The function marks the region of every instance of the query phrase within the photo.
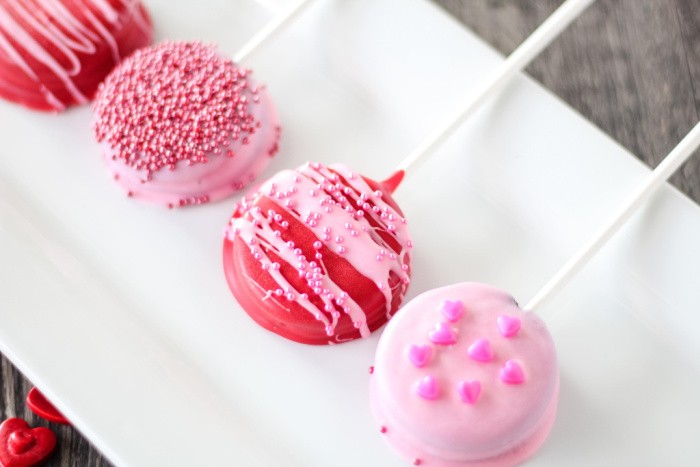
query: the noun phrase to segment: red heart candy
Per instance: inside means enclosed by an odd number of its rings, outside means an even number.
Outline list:
[[[16,431],[11,433],[9,437],[8,447],[11,453],[16,454],[21,454],[27,451],[34,445],[35,441],[33,436],[27,431]]]
[[[54,407],[36,387],[34,387],[29,392],[26,398],[26,404],[34,414],[51,422],[62,424],[70,424],[70,422]]]
[[[35,465],[45,460],[55,447],[56,443],[56,438],[54,434],[50,429],[42,427],[34,428],[30,428],[26,421],[18,418],[11,418],[0,424],[0,465],[3,467],[26,467]]]

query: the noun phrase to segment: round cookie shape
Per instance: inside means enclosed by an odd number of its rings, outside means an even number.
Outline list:
[[[241,306],[261,326],[286,338],[306,344],[333,344],[367,336],[386,322],[399,307],[409,283],[411,238],[403,214],[390,195],[391,187],[363,177],[342,165],[325,166],[317,163],[309,163],[296,169],[279,172],[238,205],[225,231],[223,258],[225,275],[231,290]]]
[[[164,42],[154,47],[138,50],[113,71],[99,87],[93,106],[95,115],[94,130],[108,168],[115,180],[131,197],[170,208],[201,204],[225,198],[242,189],[263,171],[277,151],[280,131],[277,114],[264,88],[254,84],[249,70],[240,68],[231,60],[220,55],[215,47],[195,42]]]
[[[0,0],[0,97],[36,110],[59,112],[73,105],[85,104],[91,99],[98,85],[119,62],[135,50],[152,43],[152,28],[150,18],[140,1],[132,0]]]
[[[446,467],[473,466],[505,466],[518,464],[533,454],[546,439],[554,420],[558,401],[559,375],[554,343],[544,324],[534,313],[521,310],[510,295],[494,287],[477,283],[461,283],[428,291],[409,301],[390,321],[379,341],[370,382],[370,400],[372,411],[386,441],[406,459],[420,465]],[[447,329],[453,338],[445,345],[444,333],[436,336],[436,329]],[[463,304],[463,312],[455,319],[455,303]],[[428,359],[415,357],[417,352],[430,355]]]

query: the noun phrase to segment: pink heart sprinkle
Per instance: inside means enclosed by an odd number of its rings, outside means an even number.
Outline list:
[[[507,315],[501,315],[497,317],[497,326],[501,335],[508,338],[516,335],[521,327],[521,322],[520,318]]]
[[[432,354],[432,347],[428,345],[414,345],[409,346],[408,353],[408,357],[412,364],[418,368],[425,366],[429,360]]]
[[[480,338],[470,345],[467,351],[469,356],[473,359],[482,362],[486,362],[490,361],[493,357],[493,352],[489,340],[484,338]]]
[[[481,387],[480,382],[475,380],[476,381],[463,381],[459,382],[457,386],[457,390],[463,402],[470,404],[474,404],[479,396],[481,391]]]
[[[463,302],[459,300],[453,301],[447,300],[442,301],[442,312],[445,317],[451,322],[455,322],[463,315],[464,311],[464,306]]]
[[[447,325],[449,324],[442,322],[435,325],[435,329],[429,333],[429,339],[434,343],[440,345],[450,345],[456,343],[456,334],[454,330]]]
[[[524,382],[525,376],[522,368],[518,362],[514,360],[508,360],[500,371],[500,377],[502,381],[508,384],[520,384]]]
[[[422,378],[418,383],[416,389],[417,394],[421,397],[426,399],[433,400],[437,398],[438,391],[437,382],[433,376],[428,375]]]

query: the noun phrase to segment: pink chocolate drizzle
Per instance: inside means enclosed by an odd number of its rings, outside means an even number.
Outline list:
[[[398,284],[402,296],[409,283],[408,250],[412,245],[405,219],[382,199],[382,191],[373,191],[363,178],[342,165],[327,167],[317,163],[309,163],[295,170],[280,172],[269,180],[254,194],[244,199],[226,230],[226,234],[231,242],[237,236],[249,245],[251,253],[277,284],[277,289],[264,291],[266,299],[296,302],[325,326],[326,334],[332,337],[341,314],[335,307],[340,307],[351,319],[363,338],[370,334],[365,312],[328,274],[320,251],[324,246],[344,257],[360,273],[374,282],[385,298],[387,319],[391,314],[393,295],[389,282],[392,273],[402,279]],[[284,241],[280,231],[287,228],[279,212],[290,213],[318,237],[314,243],[315,257],[308,257],[291,241]],[[298,290],[280,273],[281,265],[268,256],[270,251],[297,270],[299,277],[303,277],[317,300]],[[278,208],[265,211],[253,204],[262,195],[274,201]],[[403,248],[396,254],[376,225]],[[314,302],[324,304],[320,308]]]
[[[72,103],[83,104],[88,102],[97,84],[110,70],[101,64],[86,66],[79,55],[95,55],[103,47],[108,46],[113,65],[117,63],[136,46],[143,46],[149,43],[151,38],[151,28],[150,21],[137,0],[1,0],[0,5],[0,94],[43,110],[61,111]],[[128,27],[137,27],[142,38],[122,51],[115,31]],[[42,95],[45,102],[29,104],[32,99],[28,95],[27,80],[34,83],[33,87]],[[100,74],[88,79],[89,85],[84,82],[82,91],[78,83],[80,74],[87,71]],[[12,69],[2,70],[9,65],[17,68],[24,75],[21,79]],[[68,94],[64,98],[57,94]],[[84,17],[79,18],[77,11]]]

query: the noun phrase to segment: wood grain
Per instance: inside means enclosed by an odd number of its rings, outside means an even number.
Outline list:
[[[48,422],[36,416],[26,407],[25,398],[32,385],[5,357],[0,355],[0,387],[1,391],[0,404],[0,416],[2,420],[14,417],[18,417],[27,421],[32,427],[43,426],[52,429],[57,437],[57,448],[45,464],[52,467],[84,466],[89,467],[99,467],[111,465],[89,443],[83,436],[72,427]]]
[[[699,119],[700,109],[700,6],[697,0],[599,0],[527,69],[529,74],[645,162],[655,165]],[[562,0],[434,0],[501,52],[507,55],[560,4]],[[58,450],[47,463],[51,466],[103,466],[109,463],[74,429],[45,422],[31,414],[24,404],[24,399],[31,385],[4,357],[0,357],[0,413],[3,419],[19,415],[34,425],[50,426],[59,437]],[[673,183],[694,200],[700,203],[700,161],[696,157],[673,179]],[[397,15],[401,5],[397,1]]]
[[[699,120],[700,107],[700,5],[696,0],[598,0],[579,18],[544,52],[527,69],[528,73],[650,166],[654,167]],[[473,1],[435,0],[502,53],[508,54],[553,11],[561,4],[562,0],[539,0],[535,2],[495,0]],[[695,156],[672,179],[673,184],[695,201],[700,203],[700,160]]]

